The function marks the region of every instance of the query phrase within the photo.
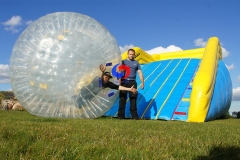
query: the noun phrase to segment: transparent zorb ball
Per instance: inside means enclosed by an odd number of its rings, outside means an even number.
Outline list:
[[[118,90],[102,89],[99,85],[99,78],[100,74],[99,65],[109,63],[115,64],[120,63],[121,57],[119,48],[115,39],[104,26],[92,18],[81,14],[69,12],[57,12],[42,17],[37,20],[27,27],[19,37],[14,45],[10,62],[10,77],[13,91],[19,102],[23,105],[26,110],[35,115],[47,117],[85,118],[94,118],[102,116],[113,104],[118,94]],[[111,70],[111,66],[107,68]]]

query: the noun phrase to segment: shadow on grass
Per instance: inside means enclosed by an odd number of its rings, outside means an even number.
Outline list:
[[[229,147],[227,147],[215,146],[211,148],[209,152],[209,155],[199,156],[193,159],[196,160],[240,160],[240,147],[233,146]]]

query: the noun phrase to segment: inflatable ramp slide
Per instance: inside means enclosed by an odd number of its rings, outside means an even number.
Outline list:
[[[226,115],[230,107],[232,96],[232,86],[230,77],[227,69],[222,60],[221,48],[217,37],[211,37],[208,41],[206,48],[202,48],[169,53],[156,54],[150,55],[135,46],[136,56],[135,60],[138,60],[142,67],[142,71],[144,75],[145,83],[145,87],[142,91],[140,87],[141,81],[137,76],[138,91],[137,106],[139,118],[144,119],[181,120],[179,121],[198,122],[203,122],[215,119],[222,116]],[[119,99],[117,99],[111,108],[103,116],[108,116],[117,117],[119,103]],[[127,118],[131,118],[130,109],[130,102],[127,98],[125,117]],[[122,59],[126,59],[128,54],[123,52]]]

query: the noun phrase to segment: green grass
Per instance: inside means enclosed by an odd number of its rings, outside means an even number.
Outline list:
[[[160,159],[190,159],[199,160],[214,159],[218,160],[223,159],[240,159],[240,119],[228,119],[211,121],[206,123],[191,123],[175,121],[145,120],[120,120],[110,117],[86,120],[82,119],[68,119],[46,118],[34,116],[25,111],[0,111],[0,155],[1,159],[82,159],[86,160],[89,159],[126,159],[130,160],[139,159],[149,160]]]

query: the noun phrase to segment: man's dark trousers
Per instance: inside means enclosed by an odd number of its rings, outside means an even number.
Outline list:
[[[127,91],[120,91],[119,98],[120,98],[119,103],[118,118],[121,119],[125,118],[125,111],[126,105],[127,93],[129,92],[130,102],[130,111],[133,119],[138,119],[137,109],[136,104],[137,96],[137,92],[135,95],[134,93]],[[137,84],[135,80],[123,80],[121,85],[125,87],[130,88],[134,85],[134,88],[137,88]]]

